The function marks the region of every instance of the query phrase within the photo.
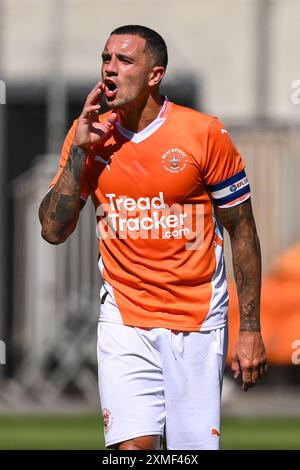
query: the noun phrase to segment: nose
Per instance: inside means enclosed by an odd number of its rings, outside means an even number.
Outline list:
[[[108,63],[104,64],[104,68],[107,76],[114,76],[118,74],[117,61],[118,60],[114,57],[111,57],[110,61]]]

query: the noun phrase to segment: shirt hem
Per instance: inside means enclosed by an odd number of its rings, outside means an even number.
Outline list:
[[[130,327],[139,328],[145,328],[150,329],[159,328],[163,328],[175,331],[180,331],[180,332],[184,331],[195,332],[209,331],[222,328],[227,325],[227,320],[225,320],[221,323],[198,327],[193,326],[189,326],[179,327],[176,325],[156,325],[150,324],[152,325],[141,324],[127,323],[104,318],[100,318],[98,322],[106,322],[116,324],[118,324]]]

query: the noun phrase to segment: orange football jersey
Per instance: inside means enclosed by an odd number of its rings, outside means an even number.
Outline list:
[[[81,197],[86,200],[90,195],[95,205],[99,235],[100,267],[103,278],[112,288],[124,324],[148,328],[161,327],[182,331],[196,331],[221,327],[226,323],[228,299],[223,251],[222,227],[217,219],[214,206],[227,207],[240,203],[250,197],[250,190],[241,156],[233,144],[227,131],[217,118],[175,104],[166,100],[159,116],[147,127],[137,134],[125,129],[117,122],[110,137],[106,141],[92,147],[88,155],[82,181]],[[62,172],[68,157],[76,129],[76,120],[65,139],[60,160],[60,169],[51,182],[53,187]],[[108,112],[98,118],[105,121]]]

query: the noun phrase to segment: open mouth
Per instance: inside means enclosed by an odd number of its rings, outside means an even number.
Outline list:
[[[113,81],[107,80],[105,82],[105,91],[106,97],[111,99],[111,98],[115,97],[117,90],[117,86]]]

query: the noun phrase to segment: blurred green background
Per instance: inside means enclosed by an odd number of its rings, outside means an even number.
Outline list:
[[[0,449],[12,450],[16,449],[23,450],[29,449],[42,450],[105,449],[104,445],[101,420],[95,416],[65,417],[36,416],[32,417],[2,416],[0,420]],[[223,418],[221,449],[240,450],[244,449],[269,450],[285,450],[289,449],[300,450],[300,418],[284,418]]]

